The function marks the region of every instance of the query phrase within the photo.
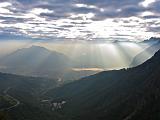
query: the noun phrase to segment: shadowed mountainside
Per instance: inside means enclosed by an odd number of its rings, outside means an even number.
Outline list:
[[[27,120],[25,119],[34,120],[53,120],[51,119],[60,120],[86,120],[90,119],[95,120],[135,120],[139,119],[142,120],[155,120],[160,119],[160,87],[160,77],[159,73],[160,69],[160,51],[158,51],[153,57],[141,65],[133,68],[118,70],[108,71],[99,73],[79,80],[68,84],[62,85],[58,87],[56,80],[41,78],[29,77],[0,73],[0,93],[2,98],[0,102],[2,104],[0,110],[0,119],[5,120]],[[49,108],[45,108],[41,106],[41,100],[49,100],[51,99],[55,100],[57,99],[58,101],[62,100],[66,102],[61,109],[55,110],[53,111]],[[6,100],[7,96],[11,98]]]
[[[95,120],[138,120],[155,120],[160,119],[160,88],[160,73],[159,75],[160,69],[160,51],[158,51],[153,57],[141,65],[137,67],[128,69],[124,69],[116,71],[112,71],[102,72],[98,74],[84,78],[80,80],[49,91],[46,95],[46,97],[51,97],[51,95],[53,99],[65,99],[66,103],[63,108],[62,113],[66,119],[81,120],[86,120],[90,119]]]
[[[55,118],[55,114],[51,113],[48,109],[43,109],[41,105],[41,98],[42,94],[48,90],[57,86],[57,84],[56,80],[44,78],[29,77],[14,75],[10,74],[0,73],[0,120],[27,120],[25,119],[32,120],[50,120],[54,118]]]

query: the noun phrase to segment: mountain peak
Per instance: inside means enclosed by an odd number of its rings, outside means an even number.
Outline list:
[[[63,54],[56,51],[52,51],[48,49],[45,47],[40,46],[36,45],[32,45],[31,47],[25,48],[26,49],[30,51],[39,52],[46,52],[47,55],[47,53],[50,54],[56,54],[63,55]]]
[[[159,43],[160,42],[160,38],[158,37],[152,37],[150,38],[145,40],[140,43]]]
[[[160,38],[158,37],[152,37],[148,40],[160,40]]]
[[[31,45],[33,46],[29,47],[29,49],[42,49],[49,50],[44,47],[35,45]]]

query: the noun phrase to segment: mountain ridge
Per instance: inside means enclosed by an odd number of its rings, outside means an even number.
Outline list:
[[[52,96],[53,99],[57,98],[61,99],[65,99],[68,103],[64,105],[63,112],[66,116],[75,120],[81,120],[81,119],[85,120],[90,119],[95,120],[102,119],[100,120],[111,119],[117,119],[122,120],[130,118],[130,120],[133,120],[141,118],[141,120],[145,120],[145,114],[150,120],[154,120],[159,119],[158,115],[160,111],[159,107],[160,103],[156,101],[160,99],[159,95],[160,91],[159,87],[160,83],[160,77],[159,73],[160,69],[160,49],[153,57],[141,65],[133,68],[119,70],[115,70],[106,72],[102,72],[95,75],[84,78],[80,80],[63,86],[59,88],[55,88],[47,93],[46,96]],[[157,105],[157,107],[151,105],[154,101]],[[156,113],[151,113],[154,111]],[[145,109],[147,108],[152,110]]]
[[[133,67],[139,65],[143,63],[149,59],[160,49],[160,39],[158,38],[157,38],[159,41],[155,40],[157,41],[150,46],[142,51],[142,52],[135,56],[130,65],[130,67]]]

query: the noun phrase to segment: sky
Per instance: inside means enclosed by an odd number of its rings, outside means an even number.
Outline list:
[[[0,40],[40,40],[45,41],[49,40],[58,41],[90,41],[125,40],[139,41],[153,37],[158,37],[160,34],[160,0],[0,0]]]

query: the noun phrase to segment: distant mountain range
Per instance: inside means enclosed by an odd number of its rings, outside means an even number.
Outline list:
[[[144,43],[151,44],[151,46],[150,46],[143,51],[137,55],[136,55],[131,64],[130,67],[134,67],[141,64],[153,56],[160,48],[160,38],[151,38],[148,40],[142,42]]]
[[[154,44],[160,41],[160,38],[156,37],[150,37],[152,38],[142,41],[141,43]]]
[[[160,69],[160,51],[158,51],[153,57],[141,65],[134,68],[125,69],[102,72],[92,76],[87,77],[75,82],[67,84],[61,87],[56,88],[46,93],[46,97],[52,97],[52,99],[62,99],[68,102],[63,106],[62,112],[58,112],[62,115],[64,115],[64,118],[67,118],[71,120],[107,120],[105,119],[112,120],[156,120],[160,119],[160,74],[159,75]]]
[[[103,52],[98,49],[93,52],[88,52],[85,54],[78,54],[72,61],[71,57],[55,51],[51,51],[43,47],[37,46],[30,46],[32,47],[19,49],[1,58],[0,59],[0,70],[1,72],[17,74],[20,75],[44,77],[53,78],[59,79],[60,81],[67,80],[73,80],[97,73],[99,68],[103,70],[114,69],[118,69],[123,67],[124,66],[119,63],[119,61],[116,56],[115,56],[111,54],[110,53],[108,57],[107,54],[104,50]],[[160,48],[160,42],[159,38],[151,38],[148,40],[146,40],[138,44],[147,44],[148,47],[146,48],[140,53],[133,58],[133,55],[129,56],[128,53],[124,52],[127,49],[121,48],[124,46],[121,46],[121,42],[114,42],[113,44],[117,47],[117,51],[120,52],[118,57],[124,57],[125,67],[130,65],[130,67],[133,67],[143,63],[144,62],[148,59],[152,57],[156,51]],[[79,71],[75,71],[75,69],[79,69]],[[86,68],[88,70],[83,70]],[[126,59],[129,61],[125,61]],[[97,71],[94,70],[97,69]]]
[[[33,47],[19,49],[16,51],[10,54],[3,57],[0,61],[1,71],[9,73],[19,74],[24,75],[35,76],[39,76],[48,77],[57,78],[58,76],[59,75],[65,71],[70,68],[70,66],[71,60],[66,56],[60,53],[54,51],[50,51],[47,49],[43,47],[37,46],[31,46]]]
[[[76,61],[72,60],[67,56],[61,53],[53,51],[51,51],[43,47],[37,46],[30,46],[32,47],[19,49],[14,52],[0,58],[0,70],[1,72],[10,73],[21,75],[30,76],[40,77],[53,78],[60,80],[73,80],[78,79],[85,76],[91,75],[98,72],[99,71],[75,71],[71,68],[74,66],[75,62]]]

